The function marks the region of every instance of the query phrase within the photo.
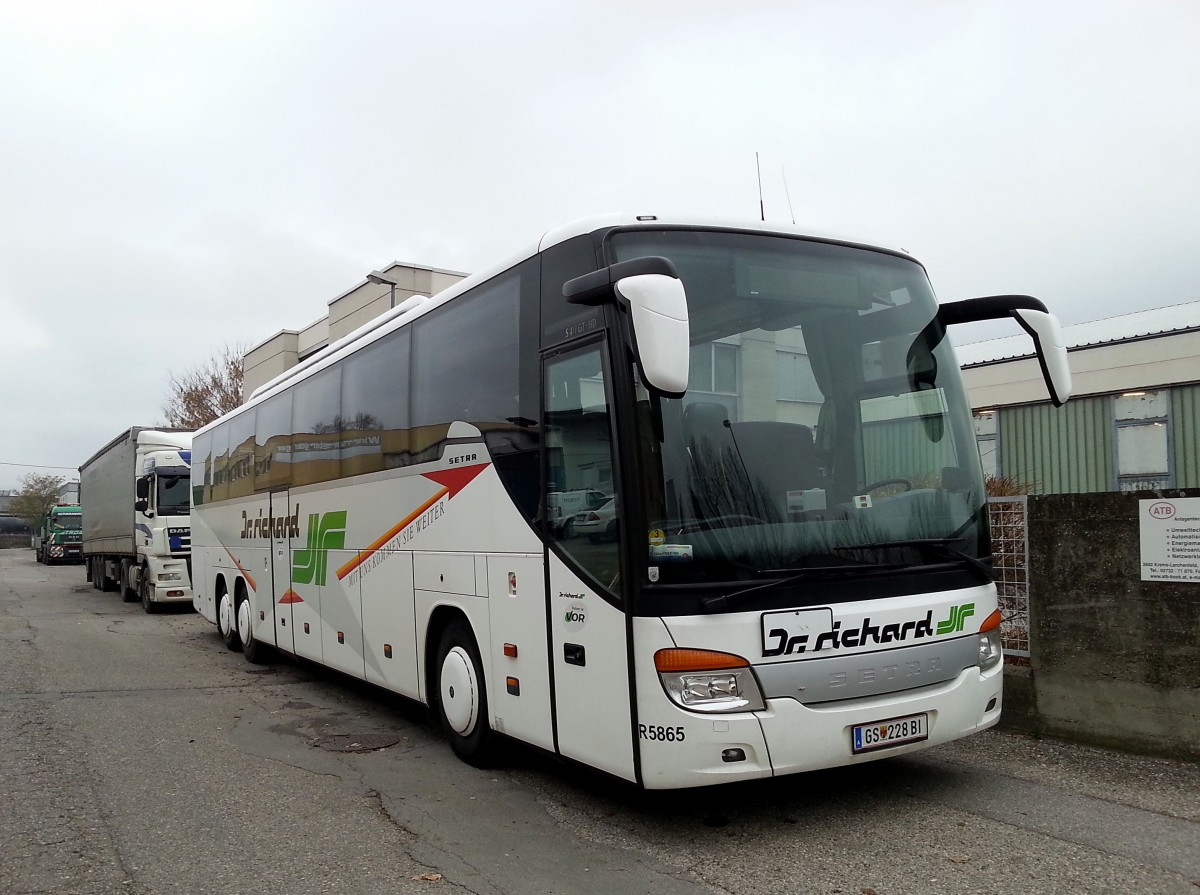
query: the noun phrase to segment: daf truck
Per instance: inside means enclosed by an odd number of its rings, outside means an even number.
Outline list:
[[[79,468],[82,515],[82,548],[87,580],[98,590],[119,590],[126,601],[140,600],[149,614],[165,604],[192,602],[190,502],[191,431],[134,427],[122,431]]]

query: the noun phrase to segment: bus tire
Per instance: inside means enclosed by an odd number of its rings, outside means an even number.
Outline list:
[[[242,649],[242,644],[237,632],[234,602],[225,585],[221,583],[218,587],[217,604],[217,624],[218,632],[228,649],[232,651],[238,651]]]
[[[457,617],[443,630],[439,643],[436,666],[437,679],[435,693],[440,724],[456,755],[465,762],[477,767],[489,767],[497,758],[497,737],[490,727],[484,675],[475,639],[466,620]]]
[[[256,639],[253,632],[252,606],[247,596],[241,595],[237,602],[236,620],[237,626],[237,635],[241,641],[243,654],[250,663],[262,665],[270,663],[274,657],[274,651],[272,647]]]

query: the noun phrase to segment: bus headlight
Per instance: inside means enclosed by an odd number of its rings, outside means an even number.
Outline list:
[[[757,680],[747,660],[739,656],[715,651],[692,649],[665,649],[655,653],[655,666],[665,692],[674,703],[687,710],[708,713],[764,710],[765,704]]]
[[[978,664],[981,670],[988,670],[1002,660],[1003,652],[1000,629],[1001,617],[1000,611],[996,610],[988,617],[980,627],[978,649]]]

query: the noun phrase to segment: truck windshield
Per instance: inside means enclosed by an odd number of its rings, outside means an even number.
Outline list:
[[[667,585],[793,579],[803,570],[841,577],[972,560],[989,552],[983,518],[985,499],[975,440],[961,378],[923,268],[908,257],[846,245],[744,233],[665,229],[615,232],[609,239],[616,261],[659,254],[674,261],[687,291],[692,345],[688,392],[680,399],[657,398],[639,387],[637,410],[638,489],[646,535],[646,583]]]
[[[186,515],[190,513],[190,498],[189,489],[190,479],[184,476],[166,475],[159,474],[157,478],[157,510],[160,515]]]
[[[73,513],[54,513],[52,517],[52,524],[57,528],[64,530],[81,530],[82,526],[82,517],[80,512]]]

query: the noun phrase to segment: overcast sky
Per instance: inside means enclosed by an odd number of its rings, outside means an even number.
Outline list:
[[[202,365],[225,344],[254,345],[283,328],[301,328],[326,313],[326,302],[393,259],[470,272],[528,246],[544,231],[581,217],[612,211],[754,219],[760,210],[754,153],[760,156],[766,217],[904,247],[925,262],[941,301],[1012,291],[1040,296],[1066,324],[1200,299],[1200,4],[1183,0],[1135,2],[706,2],[699,0],[496,2],[180,2],[0,0],[0,488],[16,488],[28,471],[68,474],[123,427],[161,423],[169,376]]]

